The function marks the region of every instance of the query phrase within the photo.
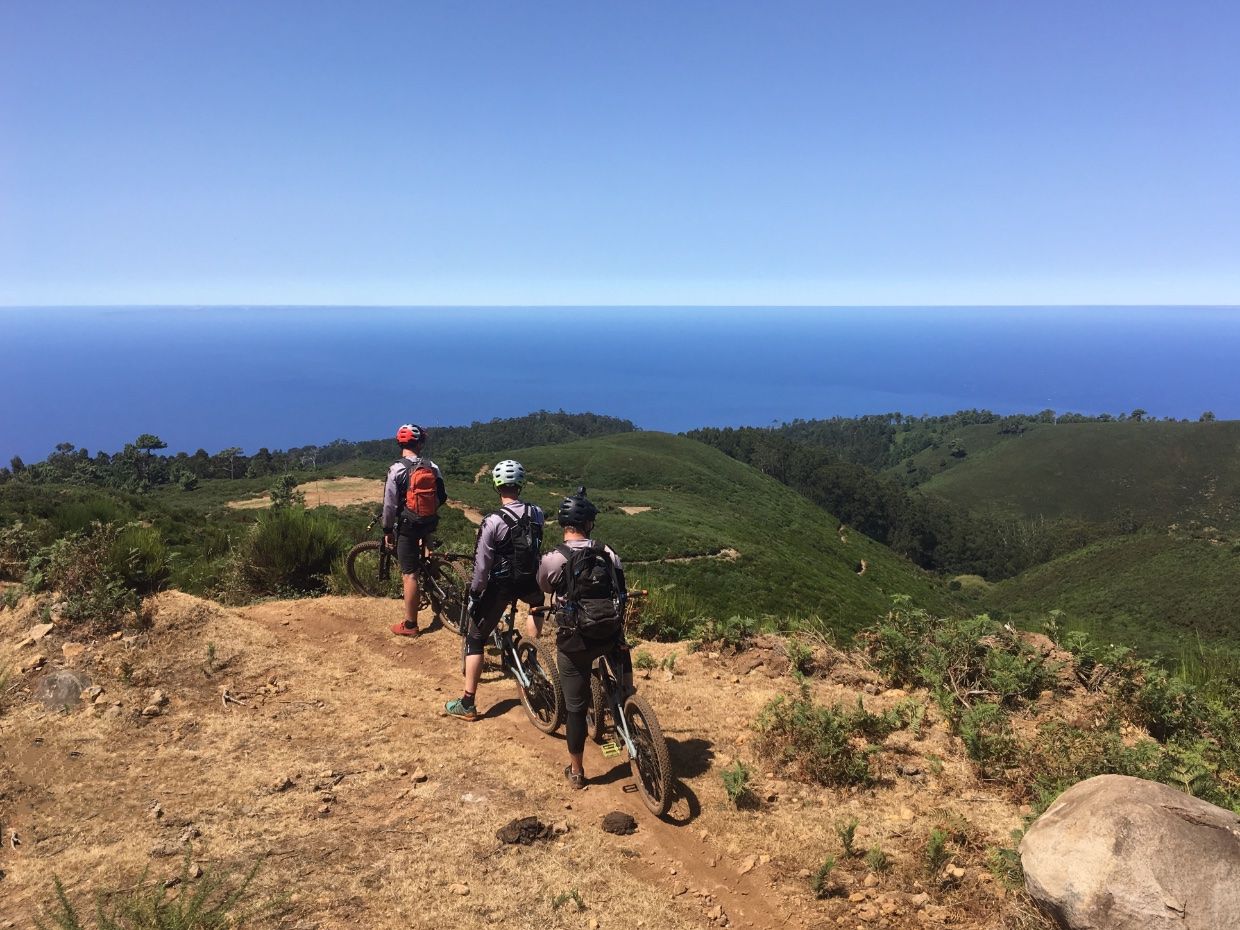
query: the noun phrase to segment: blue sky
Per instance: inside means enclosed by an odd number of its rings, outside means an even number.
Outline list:
[[[0,304],[881,304],[1240,303],[1240,76],[1240,5],[1233,2],[565,3],[65,2],[0,4]]]

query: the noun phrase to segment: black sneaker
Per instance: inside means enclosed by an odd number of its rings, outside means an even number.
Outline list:
[[[584,772],[574,772],[570,764],[564,769],[564,774],[570,786],[574,790],[580,790],[585,788],[587,781]]]

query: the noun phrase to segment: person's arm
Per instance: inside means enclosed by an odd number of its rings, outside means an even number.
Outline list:
[[[541,558],[537,574],[537,583],[542,591],[553,595],[562,577],[566,560],[562,553],[553,549]]]
[[[480,597],[487,584],[494,559],[494,539],[497,525],[500,521],[499,517],[487,516],[480,525],[476,543],[474,566],[471,584],[471,593],[476,597]]]
[[[605,550],[608,555],[613,561],[616,570],[617,578],[620,588],[620,598],[623,600],[627,598],[627,585],[622,562],[618,556],[610,546],[605,546]]]
[[[385,535],[391,535],[395,529],[395,523],[399,508],[397,490],[397,478],[403,466],[399,463],[394,463],[389,470],[385,485],[381,523]]]
[[[446,486],[441,472],[438,466],[432,463],[432,468],[436,476],[436,491],[438,504],[442,506],[447,500]]]

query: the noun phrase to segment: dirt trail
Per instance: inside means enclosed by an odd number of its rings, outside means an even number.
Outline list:
[[[446,501],[446,505],[454,508],[460,510],[469,522],[475,525],[480,525],[485,515],[476,508],[464,502],[458,500],[450,499]]]
[[[712,560],[735,561],[741,557],[741,553],[736,549],[728,547],[716,552],[690,556],[681,556],[669,557],[661,559],[640,561],[631,561],[626,564],[634,565],[667,564],[685,563],[702,560]]]
[[[293,895],[281,930],[513,927],[618,928],[810,928],[859,925],[858,913],[891,906],[867,926],[897,930],[908,927],[995,928],[1000,905],[973,859],[967,886],[942,892],[924,881],[921,859],[928,827],[948,811],[999,842],[1019,823],[1019,812],[980,785],[941,721],[895,752],[906,759],[938,758],[935,773],[863,791],[821,789],[763,773],[749,744],[752,719],[772,697],[795,688],[776,639],[737,655],[686,651],[685,644],[642,644],[656,666],[638,683],[659,714],[680,784],[678,798],[665,820],[653,819],[633,790],[627,763],[616,763],[587,743],[588,790],[573,793],[561,777],[566,755],[562,733],[546,737],[529,724],[511,682],[488,670],[478,697],[485,719],[471,725],[440,715],[443,702],[459,693],[459,638],[440,628],[413,642],[391,636],[386,627],[399,614],[396,602],[341,597],[271,602],[233,610],[175,592],[157,597],[155,628],[134,638],[93,642],[73,662],[105,690],[96,704],[60,716],[23,699],[0,712],[0,822],[23,839],[18,850],[0,849],[5,917],[29,927],[55,872],[78,897],[150,868],[157,878],[176,874],[185,848],[202,864],[245,865],[267,856],[259,890]],[[840,855],[835,825],[857,817],[858,847],[882,846],[896,869],[863,888],[864,866],[838,869],[845,894],[819,901],[806,878],[826,857]],[[17,646],[38,605],[0,613],[0,673],[41,650],[50,666],[61,664],[63,633],[57,631],[35,646]],[[906,697],[901,691],[872,696],[873,674],[846,664],[811,684],[819,699],[885,708]],[[526,848],[498,844],[494,831],[512,818],[532,815],[567,826],[566,835]],[[752,767],[759,809],[738,811],[724,796],[719,771],[738,758]],[[602,833],[601,817],[614,809],[632,813],[640,828],[631,838]],[[165,710],[149,718],[140,713],[157,687],[169,698]],[[553,901],[577,888],[586,910]],[[925,890],[934,895],[930,904],[908,903]]]
[[[568,759],[562,730],[549,737],[533,728],[517,699],[514,684],[490,670],[479,693],[479,705],[486,715],[482,721],[467,724],[438,713],[437,707],[460,692],[459,638],[437,627],[431,634],[412,643],[394,642],[389,633],[371,630],[359,635],[355,600],[346,600],[341,607],[315,612],[296,626],[296,636],[310,640],[364,635],[363,646],[379,660],[400,668],[417,669],[435,683],[436,698],[418,707],[422,725],[460,753],[479,760],[493,759],[497,740],[515,744],[511,751],[529,754],[544,767],[540,776],[555,785],[575,814],[593,825],[612,810],[629,812],[639,823],[635,844],[642,854],[631,859],[629,869],[654,885],[667,884],[669,863],[677,863],[676,874],[693,889],[706,889],[730,917],[732,927],[772,926],[785,923],[791,916],[763,893],[767,884],[760,875],[737,875],[734,871],[711,864],[724,856],[691,827],[700,806],[690,786],[681,781],[676,802],[662,821],[651,816],[640,800],[629,764],[606,759],[594,743],[587,741],[586,766],[593,784],[584,791],[574,792],[563,786],[561,772]],[[240,611],[275,631],[285,618],[278,605],[265,605]],[[668,732],[677,759],[684,758],[683,745],[673,736]],[[423,626],[431,624],[431,617],[423,612]],[[545,819],[556,812],[542,811]]]
[[[343,507],[361,504],[373,504],[377,506],[382,500],[384,488],[383,480],[350,477],[318,480],[297,485],[295,490],[306,495],[306,507],[328,506]],[[228,506],[235,509],[263,509],[270,506],[270,498],[265,494],[259,497],[249,498],[230,502]]]

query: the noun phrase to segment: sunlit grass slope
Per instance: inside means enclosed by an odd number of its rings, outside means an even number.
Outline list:
[[[601,510],[595,535],[618,550],[636,584],[659,588],[706,616],[727,617],[735,614],[795,618],[818,614],[833,629],[846,634],[871,621],[889,606],[891,595],[901,593],[938,610],[948,602],[941,583],[880,545],[854,532],[841,542],[837,520],[785,486],[707,446],[687,438],[658,433],[640,432],[497,454],[491,460],[512,456],[525,464],[529,478],[526,497],[553,512],[561,498],[582,483]],[[484,510],[495,506],[489,482],[458,478],[449,482],[449,493]],[[650,507],[648,511],[628,515],[621,508]],[[560,541],[557,530],[551,531],[547,545]],[[486,462],[469,460],[475,470]]]
[[[1143,652],[1160,652],[1174,655],[1200,640],[1240,648],[1240,543],[1226,538],[1203,539],[1179,537],[1156,531],[1116,537],[1091,545],[994,586],[983,596],[984,604],[1026,624],[1040,624],[1050,609],[1063,610],[1068,625],[1082,627],[1102,638],[1132,646]]]
[[[995,425],[965,427],[953,434],[967,454],[961,459],[952,458],[946,446],[918,454],[911,462],[936,470],[944,457],[950,464],[920,486],[925,490],[972,509],[996,508],[1029,517],[1079,517],[1093,521],[1119,520],[1129,513],[1139,521],[1165,524],[1189,519],[1224,525],[1240,523],[1240,420],[1208,423],[1136,422],[1036,425],[1020,436],[999,437]]]

